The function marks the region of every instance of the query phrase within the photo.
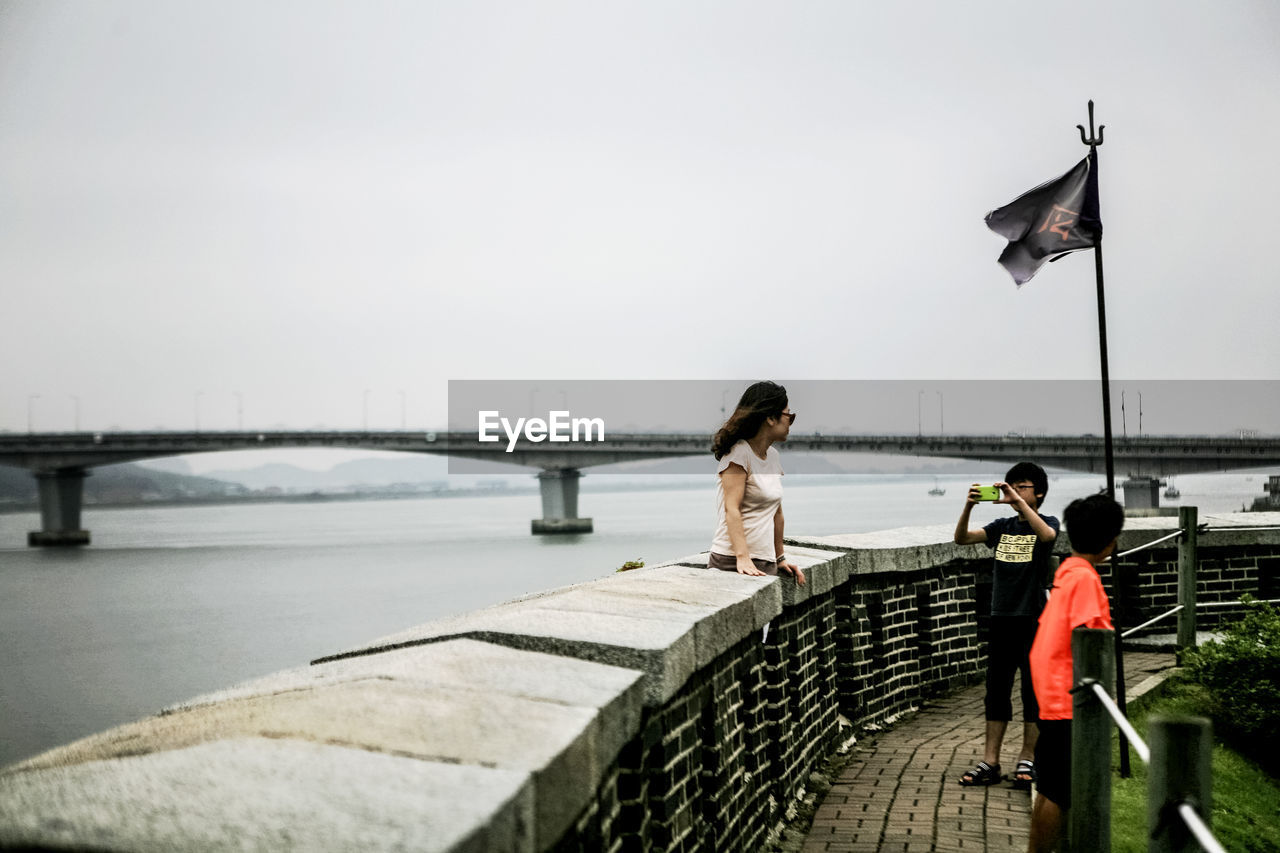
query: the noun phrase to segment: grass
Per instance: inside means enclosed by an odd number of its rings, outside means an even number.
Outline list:
[[[1239,753],[1219,741],[1215,745],[1212,758],[1212,812],[1210,825],[1214,835],[1224,848],[1235,853],[1261,853],[1280,850],[1280,783]],[[1136,753],[1131,751],[1131,778],[1125,779],[1113,775],[1112,822],[1112,850],[1116,853],[1143,853],[1147,852],[1146,809],[1146,767]],[[1152,715],[1202,716],[1209,703],[1204,688],[1176,675],[1159,688],[1129,707],[1129,718],[1144,740],[1148,741],[1147,720]],[[1113,767],[1119,768],[1118,737],[1113,748]],[[1264,744],[1259,748],[1274,749],[1276,744]]]

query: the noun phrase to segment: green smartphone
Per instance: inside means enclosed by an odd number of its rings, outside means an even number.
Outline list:
[[[977,501],[998,501],[1003,495],[1001,488],[994,486],[980,486],[976,487],[977,497]]]

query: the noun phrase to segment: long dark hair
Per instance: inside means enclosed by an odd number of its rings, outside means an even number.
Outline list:
[[[785,388],[781,385],[771,381],[761,381],[753,384],[745,390],[733,413],[714,436],[711,449],[716,459],[720,459],[740,440],[753,437],[767,418],[780,416],[789,404]]]

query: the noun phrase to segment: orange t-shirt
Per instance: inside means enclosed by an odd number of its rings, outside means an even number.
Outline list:
[[[1055,575],[1049,598],[1042,612],[1030,655],[1031,677],[1041,720],[1070,720],[1072,716],[1072,697],[1070,693],[1073,676],[1071,641],[1072,631],[1077,627],[1112,629],[1108,600],[1096,568],[1083,558],[1072,556],[1062,562]]]

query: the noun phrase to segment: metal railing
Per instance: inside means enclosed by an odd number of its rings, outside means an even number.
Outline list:
[[[1124,631],[1120,635],[1121,638],[1126,638],[1134,634],[1139,631],[1165,619],[1177,613],[1183,609],[1183,605],[1180,604],[1169,610],[1139,625]]]
[[[1197,608],[1203,609],[1227,607],[1245,607],[1254,604],[1280,604],[1280,599],[1252,599],[1248,602],[1238,599],[1233,601],[1201,602],[1197,603]],[[1141,630],[1165,619],[1177,613],[1183,609],[1183,605],[1179,605],[1139,625],[1120,633],[1121,638],[1126,638]]]
[[[1117,560],[1150,548],[1169,540],[1184,536],[1184,531],[1180,529],[1170,534],[1143,544],[1124,552],[1114,555],[1112,559]]]
[[[1198,609],[1237,606],[1245,606],[1243,601],[1198,602],[1196,594],[1196,576],[1198,564],[1198,540],[1200,535],[1233,532],[1255,532],[1280,530],[1277,526],[1214,526],[1198,523],[1198,508],[1193,507],[1179,507],[1179,530],[1114,555],[1110,561],[1115,567],[1121,559],[1176,539],[1178,551],[1177,562],[1177,605],[1135,627],[1120,630],[1119,639],[1127,638],[1172,616],[1178,616],[1176,632],[1178,650],[1193,648],[1196,644],[1196,613]],[[1278,599],[1267,599],[1262,603],[1280,603]],[[1121,582],[1117,575],[1117,585]]]
[[[1070,851],[1110,851],[1111,774],[1110,765],[1112,724],[1119,728],[1149,769],[1147,814],[1150,852],[1165,853],[1187,850],[1188,834],[1208,853],[1227,853],[1211,832],[1207,819],[1210,813],[1212,736],[1209,720],[1196,717],[1152,718],[1150,724],[1152,745],[1148,747],[1107,692],[1105,685],[1113,682],[1115,631],[1080,627],[1072,632],[1073,682],[1073,716],[1071,746],[1071,808],[1068,814],[1067,834]]]

